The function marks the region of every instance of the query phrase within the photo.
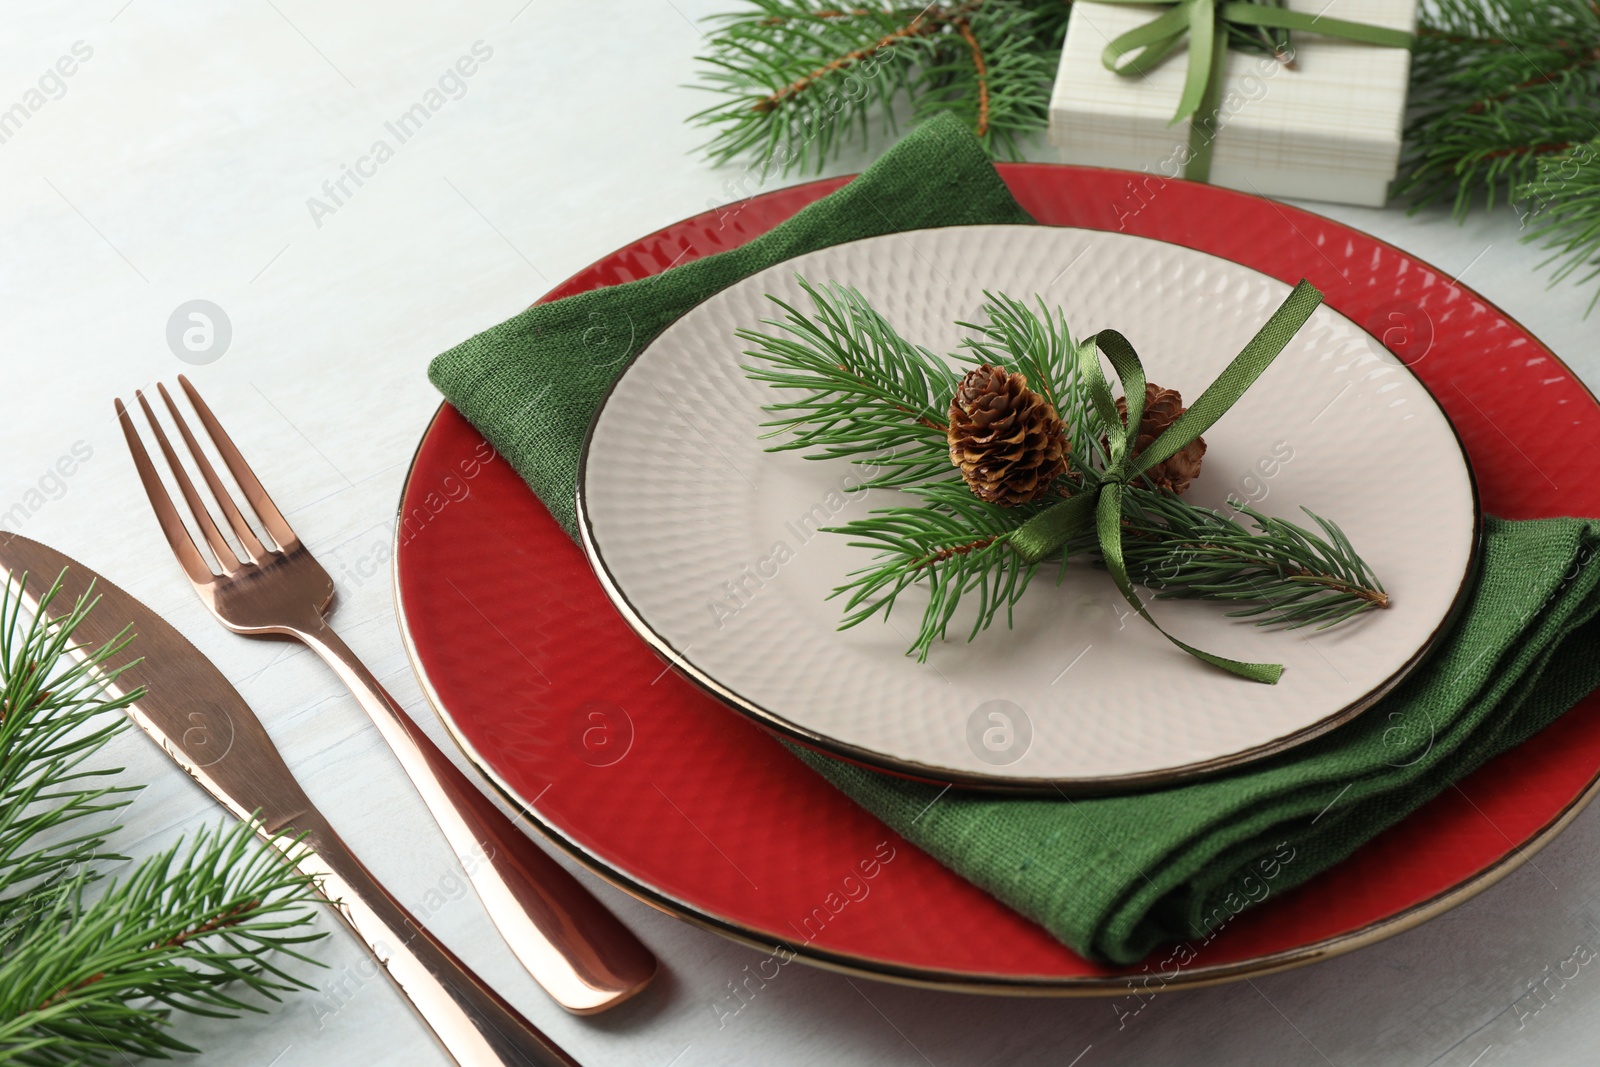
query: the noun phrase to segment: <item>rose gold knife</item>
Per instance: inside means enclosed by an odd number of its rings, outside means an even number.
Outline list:
[[[30,612],[58,574],[63,587],[46,612],[53,618],[71,609],[81,595],[92,592],[100,600],[74,635],[89,649],[106,643],[131,625],[135,639],[127,654],[141,658],[113,686],[124,692],[143,684],[149,691],[127,710],[130,716],[189,775],[237,817],[252,822],[263,839],[283,850],[298,834],[310,852],[297,863],[377,959],[457,1063],[467,1067],[577,1067],[577,1063],[490,988],[398,902],[359,861],[303,792],[254,713],[222,673],[177,631],[138,600],[63,554],[22,536],[0,531],[0,571],[9,572],[14,585],[29,575],[22,599]]]

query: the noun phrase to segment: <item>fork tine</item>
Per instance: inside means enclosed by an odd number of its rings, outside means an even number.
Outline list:
[[[155,434],[158,444],[195,520],[213,551],[223,572],[232,575],[240,569],[241,562],[212,518],[209,511],[172,447],[153,410],[142,392],[136,390],[136,397]]]
[[[212,442],[265,528],[281,550],[290,551],[299,547],[299,540],[250,467],[196,389],[185,375],[179,374],[178,380]]]
[[[188,449],[210,490],[251,560],[258,563],[266,558],[268,551],[245,519],[205,453],[200,447],[182,414],[163,383],[158,383],[157,387],[173,420],[185,442]]]
[[[216,576],[186,529],[141,440],[136,426],[122,401],[116,398],[115,408],[137,471],[151,505],[170,546],[189,579],[196,584],[210,583]]]

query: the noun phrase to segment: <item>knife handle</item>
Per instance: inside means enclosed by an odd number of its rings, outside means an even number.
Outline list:
[[[316,630],[294,632],[338,674],[378,728],[464,866],[471,883],[502,936],[531,975],[565,1010],[582,1016],[603,1011],[640,992],[654,976],[658,964],[649,949],[586,888],[530,839],[439,749],[332,629],[323,622]]]
[[[576,1067],[580,1066],[493,990],[407,911],[374,877],[320,815],[309,811],[296,820],[295,831],[304,835],[290,852],[301,872],[311,877],[350,929],[360,937],[460,1067]],[[268,839],[285,849],[295,834]]]

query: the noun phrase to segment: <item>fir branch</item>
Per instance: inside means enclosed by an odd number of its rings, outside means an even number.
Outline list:
[[[818,170],[852,136],[865,143],[875,113],[887,134],[893,127],[893,105],[907,90],[915,35],[908,31],[930,32],[940,24],[926,18],[917,23],[920,6],[839,8],[814,0],[751,0],[748,11],[719,17],[703,62],[702,87],[724,98],[689,119],[716,131],[705,151],[718,164],[753,154],[758,173]]]
[[[127,643],[126,636],[65,667],[73,633],[91,607],[82,601],[55,626],[23,617],[21,597],[7,587],[0,591],[0,752],[0,942],[2,951],[20,918],[29,914],[33,898],[71,871],[122,858],[105,849],[109,827],[83,821],[122,807],[136,788],[111,784],[116,771],[90,767],[87,761],[126,726],[119,713],[139,694],[106,698],[105,686],[122,672],[106,665]],[[59,582],[43,598],[47,604],[59,596]]]
[[[955,34],[938,41],[912,85],[914,118],[919,121],[940,112],[951,112],[969,126],[992,155],[1017,157],[1024,137],[1048,124],[1048,90],[1057,69],[1059,37],[1055,48],[1041,47],[1033,27],[1040,17],[1037,9],[1022,4],[991,3],[976,5],[970,15],[956,15],[950,22]]]
[[[1600,11],[1587,0],[1440,0],[1426,8],[1413,54],[1409,120],[1399,191],[1417,206],[1448,200],[1459,217],[1481,198],[1490,206],[1510,199],[1536,176],[1542,157],[1564,152],[1600,133],[1596,102],[1600,87]]]
[[[763,321],[790,336],[776,336],[753,330],[738,330],[737,337],[759,346],[744,353],[764,362],[743,367],[752,379],[803,393],[800,398],[767,406],[776,418],[762,425],[773,428],[767,436],[789,435],[775,450],[803,450],[813,459],[849,458],[869,468],[888,468],[856,488],[898,487],[949,473],[945,418],[957,379],[947,364],[926,349],[906,341],[855,289],[835,284],[819,288],[800,277],[799,283],[811,299],[815,312],[810,316],[773,297],[785,317]]]
[[[975,114],[973,124],[974,132],[981,138],[986,138],[990,128],[991,108],[988,66],[978,41],[973,32],[970,20],[964,17],[957,17],[952,23],[968,46],[971,53],[974,83],[976,88]]]
[[[979,600],[967,640],[990,626],[1003,608],[1010,624],[1012,610],[1038,569],[1009,548],[1008,539],[1023,519],[1037,513],[1039,506],[1005,509],[979,500],[959,481],[914,486],[906,491],[922,501],[921,506],[878,509],[861,519],[826,530],[847,536],[852,546],[876,550],[872,564],[856,571],[829,598],[845,596],[843,630],[854,626],[880,613],[887,620],[899,595],[912,585],[925,585],[930,596],[917,635],[907,653],[924,662],[935,642],[946,638],[948,628],[963,600],[975,594]]]
[[[1408,129],[1399,192],[1411,199],[1413,208],[1448,199],[1458,219],[1480,202],[1490,208],[1503,201],[1515,204],[1526,229],[1523,240],[1542,241],[1554,254],[1541,266],[1553,268],[1551,284],[1572,278],[1585,285],[1600,275],[1600,186],[1595,164],[1600,142],[1600,5],[1584,0],[1441,0],[1426,10],[1414,52]],[[1598,288],[1588,310],[1600,300]]]
[[[173,1012],[231,1017],[241,1010],[264,1010],[238,993],[271,1000],[305,983],[285,972],[276,957],[306,958],[294,947],[323,935],[307,932],[311,886],[276,849],[253,843],[249,826],[206,831],[138,864],[125,880],[106,877],[105,864],[122,859],[106,848],[114,827],[97,818],[124,806],[137,787],[114,784],[118,769],[90,769],[89,760],[126,726],[122,712],[142,691],[112,696],[109,686],[131,665],[110,666],[129,642],[126,634],[98,649],[78,649],[71,636],[95,602],[86,597],[53,624],[42,611],[25,620],[20,592],[8,586],[0,595],[0,1062],[34,1065],[125,1063],[128,1056],[158,1056],[195,1051],[171,1033]],[[46,606],[60,594],[59,581],[42,599]]]
[[[1542,266],[1554,266],[1552,284],[1564,280],[1581,269],[1588,268],[1576,281],[1587,284],[1600,276],[1600,136],[1540,160],[1532,180],[1518,188],[1517,195],[1526,207],[1525,221],[1536,220],[1526,239],[1540,241],[1555,253]],[[1591,311],[1600,301],[1599,287],[1587,308]]]
[[[1077,372],[1073,338],[1061,311],[990,292],[979,322],[957,324],[971,331],[955,361],[993,364],[1022,375],[1057,408],[1068,429],[1073,468],[1040,500],[1009,508],[979,501],[951,464],[945,433],[926,413],[947,409],[958,382],[947,362],[904,339],[856,290],[837,284],[819,286],[799,280],[814,305],[812,315],[775,300],[787,315],[765,322],[787,336],[742,329],[738,336],[761,346],[746,353],[764,361],[745,368],[751,378],[802,396],[767,406],[778,417],[765,425],[786,438],[772,450],[800,450],[810,459],[846,458],[887,464],[889,472],[863,486],[899,489],[912,503],[879,509],[830,531],[874,553],[870,563],[850,573],[831,596],[844,599],[841,629],[890,614],[903,592],[925,587],[929,597],[909,653],[924,661],[935,642],[945,639],[961,605],[975,599],[968,641],[1012,610],[1038,571],[1008,544],[1016,529],[1066,495],[1094,488],[1105,469],[1105,430]],[[1124,489],[1124,551],[1130,574],[1161,597],[1207,598],[1239,605],[1231,614],[1264,625],[1327,628],[1389,603],[1382,586],[1337,525],[1307,511],[1315,530],[1240,507],[1255,529],[1145,483]],[[1098,561],[1098,542],[1092,531],[1064,548],[1059,563],[1076,556]]]
[[[1258,625],[1326,629],[1363,612],[1389,606],[1384,588],[1336,525],[1302,508],[1322,532],[1322,536],[1282,519],[1267,516],[1245,505],[1238,508],[1255,526],[1254,534],[1230,517],[1153,489],[1131,488],[1125,514],[1125,557],[1131,574],[1160,598],[1205,598],[1247,603],[1229,616],[1254,618]]]
[[[1024,376],[1030,386],[1053,405],[1066,426],[1070,454],[1079,457],[1079,466],[1101,452],[1099,438],[1091,436],[1094,423],[1089,413],[1090,403],[1079,378],[1075,354],[1076,345],[1061,309],[1051,310],[1039,296],[1035,298],[1037,310],[1014,298],[985,290],[982,322],[957,322],[974,335],[963,340],[961,358],[974,365],[987,363]]]
[[[937,30],[938,20],[925,9],[911,18],[909,22],[890,31],[868,44],[834,58],[756,101],[751,109],[759,114],[777,111],[790,99],[807,90],[829,76],[873,58],[901,41]],[[870,14],[862,9],[855,9],[849,12],[827,11],[818,13],[823,19],[843,19]],[[764,25],[777,25],[772,20],[765,20]]]
[[[1244,605],[1226,614],[1266,626],[1327,629],[1366,611],[1389,606],[1388,594],[1336,525],[1308,511],[1321,533],[1241,507],[1256,528],[1253,533],[1231,518],[1160,490],[1136,486],[1125,489],[1124,553],[1130,576],[1160,598],[1212,599]],[[833,595],[847,597],[841,628],[850,628],[880,613],[887,619],[899,595],[914,585],[926,582],[931,597],[908,653],[924,662],[934,642],[944,639],[963,597],[976,593],[979,599],[967,640],[990,626],[1004,608],[1010,624],[1011,610],[1035,574],[1007,544],[1010,533],[1054,501],[1008,509],[979,502],[961,483],[939,483],[912,488],[923,505],[882,509],[830,531],[848,536],[851,545],[875,551],[872,563],[851,573]],[[1089,534],[1064,549],[1061,562],[1076,557],[1099,563],[1097,541]]]
[[[715,131],[705,151],[718,164],[751,155],[756,173],[818,170],[849,143],[867,145],[875,126],[888,136],[907,112],[916,121],[946,110],[962,117],[992,152],[1015,155],[1020,136],[1043,127],[1068,6],[1065,0],[968,0],[926,4],[884,2],[846,7],[819,0],[749,0],[745,11],[716,17],[700,86],[723,98],[690,119]]]
[[[323,936],[306,932],[311,887],[278,853],[256,844],[248,824],[200,832],[187,847],[181,843],[141,864],[125,882],[114,882],[93,898],[86,894],[84,875],[65,883],[50,907],[39,912],[0,963],[0,1057],[22,1064],[114,1063],[113,1055],[161,1056],[196,1050],[170,1033],[172,1011],[222,1018],[266,1009],[239,996],[235,986],[274,1002],[280,993],[308,986],[272,960],[278,954],[312,962],[294,947]]]
[[[1229,47],[1238,50],[1267,55],[1277,59],[1285,68],[1293,69],[1295,60],[1290,31],[1284,28],[1256,26],[1242,26],[1228,21],[1226,28],[1229,38]],[[1288,0],[1256,0],[1261,3],[1284,9],[1288,8]]]

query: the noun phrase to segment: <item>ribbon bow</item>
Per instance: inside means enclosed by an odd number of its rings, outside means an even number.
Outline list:
[[[1109,459],[1103,473],[1086,472],[1085,483],[1073,496],[1031,518],[1011,535],[1010,545],[1031,563],[1044,559],[1093,525],[1103,559],[1119,590],[1140,615],[1173,643],[1200,660],[1251,680],[1274,684],[1282,674],[1282,665],[1236,661],[1197,649],[1163,631],[1138,597],[1126,569],[1122,543],[1123,488],[1203,434],[1240,398],[1281,353],[1322,300],[1322,293],[1303,278],[1247,345],[1187,410],[1142,452],[1134,454],[1145,401],[1146,376],[1135,349],[1119,331],[1105,330],[1078,343],[1075,351],[1079,372],[1099,417],[1106,427],[1116,427],[1121,417],[1100,364],[1099,354],[1104,353],[1124,390],[1128,414],[1121,434],[1109,433]]]
[[[1189,57],[1183,92],[1172,123],[1191,119],[1190,156],[1184,176],[1204,182],[1209,176],[1211,136],[1204,132],[1215,124],[1221,93],[1229,26],[1298,30],[1380,46],[1410,48],[1414,39],[1410,32],[1296,11],[1252,0],[1101,0],[1108,3],[1167,4],[1171,9],[1148,23],[1120,35],[1108,44],[1101,55],[1105,68],[1125,77],[1142,76],[1157,67],[1188,35]]]

